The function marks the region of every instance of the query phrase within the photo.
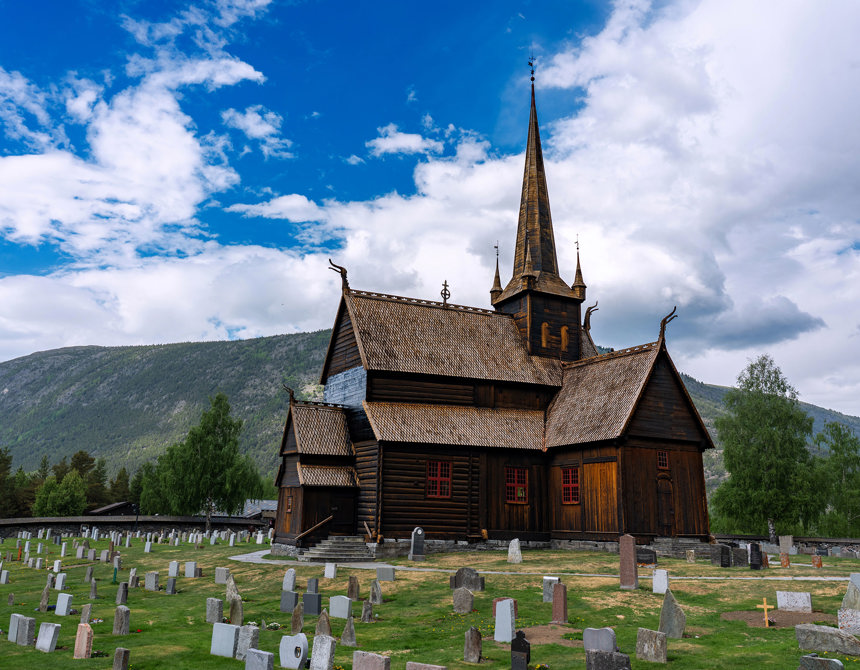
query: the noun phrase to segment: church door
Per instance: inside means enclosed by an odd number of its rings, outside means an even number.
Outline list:
[[[669,537],[674,536],[674,520],[675,514],[674,510],[673,487],[671,481],[668,477],[660,476],[657,480],[658,512],[658,531],[660,536]]]

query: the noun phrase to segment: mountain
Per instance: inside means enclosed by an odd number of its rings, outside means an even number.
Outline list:
[[[221,391],[228,395],[233,415],[245,421],[240,448],[252,456],[266,477],[273,477],[277,466],[277,454],[289,399],[283,385],[293,388],[299,398],[316,399],[322,394],[318,382],[330,330],[234,341],[120,347],[83,346],[46,351],[0,363],[0,447],[8,447],[13,455],[13,469],[35,470],[44,454],[52,464],[82,449],[97,457],[105,458],[111,476],[123,465],[132,473],[145,461],[154,460],[167,446],[182,439],[208,405],[208,398]],[[716,442],[714,419],[723,412],[722,399],[728,388],[707,384],[682,374],[692,398]],[[816,433],[827,420],[845,423],[860,436],[860,419],[803,403],[803,408],[814,417]],[[725,477],[720,449],[705,454],[706,476],[710,491]]]

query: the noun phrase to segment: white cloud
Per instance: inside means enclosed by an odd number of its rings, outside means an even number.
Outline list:
[[[395,124],[392,123],[378,129],[380,136],[365,143],[373,155],[378,156],[389,154],[441,153],[444,148],[444,143],[414,134],[400,132]]]
[[[293,156],[288,150],[292,143],[288,139],[279,137],[283,117],[261,105],[256,105],[247,108],[243,113],[231,108],[222,112],[222,121],[229,127],[235,128],[241,131],[250,139],[258,141],[260,145],[260,149],[266,158],[289,158]]]

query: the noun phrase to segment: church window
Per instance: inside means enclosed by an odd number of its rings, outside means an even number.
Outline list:
[[[579,467],[566,467],[562,469],[562,504],[580,504],[579,471]]]
[[[427,481],[426,494],[428,498],[451,498],[451,463],[447,461],[436,461],[430,460],[427,466]]]
[[[528,472],[526,467],[505,467],[506,498],[506,502],[511,503],[522,503],[524,504],[528,502]]]
[[[561,349],[563,352],[567,352],[569,347],[569,327],[565,325],[561,329]]]
[[[541,345],[544,349],[548,347],[549,333],[549,324],[545,322],[541,324]]]
[[[669,466],[668,451],[657,451],[657,465],[658,469],[665,470],[669,470]]]
[[[285,512],[287,513],[291,513],[292,511],[292,505],[293,497],[291,496],[287,496],[286,499],[285,508]]]

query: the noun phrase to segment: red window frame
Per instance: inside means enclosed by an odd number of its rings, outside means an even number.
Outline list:
[[[451,497],[451,462],[447,461],[428,460],[427,465],[426,490],[426,497],[431,498],[440,498],[447,499]]]
[[[528,504],[528,469],[524,467],[505,466],[505,491],[507,503],[522,504]]]
[[[287,497],[286,495],[285,508],[285,513],[291,513],[292,511],[293,496],[292,495],[288,495]]]
[[[668,452],[663,450],[657,451],[657,468],[661,470],[669,470],[669,463]]]
[[[580,493],[579,470],[578,466],[566,467],[562,468],[562,504],[580,504]]]

